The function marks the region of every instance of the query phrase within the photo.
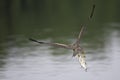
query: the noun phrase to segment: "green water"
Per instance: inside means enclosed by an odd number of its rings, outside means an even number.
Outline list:
[[[120,15],[119,6],[120,1],[116,0],[105,1],[103,0],[99,1],[79,0],[50,0],[52,1],[46,0],[0,0],[1,10],[0,17],[0,80],[57,80],[71,80],[75,79],[78,80],[82,79],[87,80],[112,80],[114,79],[119,80],[119,76],[120,72],[119,69],[120,65],[119,63],[120,59],[119,55],[120,49],[120,20],[119,13]],[[92,20],[87,25],[83,35],[81,39],[81,45],[84,49],[86,53],[86,59],[88,68],[88,72],[85,72],[80,66],[77,60],[71,56],[73,51],[54,47],[42,45],[29,41],[28,38],[34,38],[41,41],[52,42],[56,42],[69,44],[73,43],[76,39],[80,30],[80,24],[87,24],[88,17],[90,14],[91,8],[93,3],[96,4],[95,12]]]

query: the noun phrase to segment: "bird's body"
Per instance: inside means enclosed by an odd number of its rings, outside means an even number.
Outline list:
[[[86,72],[87,70],[85,58],[85,53],[83,49],[80,45],[79,43],[75,43],[74,45],[73,43],[73,57],[76,57],[80,63],[81,64],[81,68],[82,66],[85,70]]]

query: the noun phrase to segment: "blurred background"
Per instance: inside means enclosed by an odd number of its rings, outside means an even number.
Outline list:
[[[112,79],[119,80],[120,78],[120,71],[119,69],[120,65],[119,61],[120,61],[120,18],[119,13],[120,15],[120,9],[119,0],[0,0],[0,80],[48,80],[46,79],[53,80],[71,80],[75,79],[78,80],[82,79],[87,80],[114,80]],[[84,49],[86,53],[86,57],[88,72],[86,72],[81,68],[79,63],[76,59],[72,57],[72,52],[73,51],[54,47],[42,45],[29,41],[28,38],[34,38],[40,41],[53,42],[57,42],[61,43],[72,44],[76,39],[80,30],[80,24],[86,24],[88,20],[88,16],[90,15],[91,9],[93,4],[96,4],[95,12],[92,19],[87,26],[81,40],[81,45]]]

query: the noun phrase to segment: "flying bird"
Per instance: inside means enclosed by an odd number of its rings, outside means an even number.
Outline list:
[[[77,57],[78,61],[79,61],[82,68],[86,71],[87,71],[86,63],[85,58],[85,54],[84,50],[80,45],[80,40],[83,33],[85,29],[85,25],[81,25],[81,29],[78,36],[76,40],[72,45],[70,44],[71,45],[66,44],[56,43],[44,42],[36,40],[32,38],[29,38],[30,41],[36,42],[40,44],[44,44],[57,47],[64,48],[68,49],[73,50],[73,57]],[[95,6],[95,3],[92,8],[91,15],[90,14],[89,19],[91,19],[93,15]]]

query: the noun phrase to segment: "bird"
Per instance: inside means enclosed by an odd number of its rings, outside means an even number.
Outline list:
[[[69,45],[67,44],[56,43],[46,42],[36,40],[32,38],[29,38],[30,41],[32,41],[36,42],[40,44],[46,44],[52,46],[63,48],[73,50],[73,57],[77,57],[79,62],[80,62],[81,66],[82,67],[86,70],[87,70],[85,58],[85,54],[83,49],[80,45],[80,39],[83,32],[85,28],[84,26],[81,26],[81,29],[78,37],[76,41],[75,42],[75,43]]]
[[[55,43],[47,42],[39,41],[35,39],[31,38],[28,39],[31,41],[36,42],[40,44],[44,44],[57,47],[68,49],[73,50],[73,57],[76,57],[78,60],[82,68],[86,71],[87,71],[86,61],[85,58],[86,58],[84,49],[81,47],[80,43],[81,37],[85,29],[85,25],[86,27],[85,23],[84,26],[82,23],[81,28],[79,34],[76,40],[73,44],[69,44]],[[89,17],[89,21],[92,17],[94,12],[95,6],[95,4],[93,4],[92,11],[91,10],[91,15]]]

